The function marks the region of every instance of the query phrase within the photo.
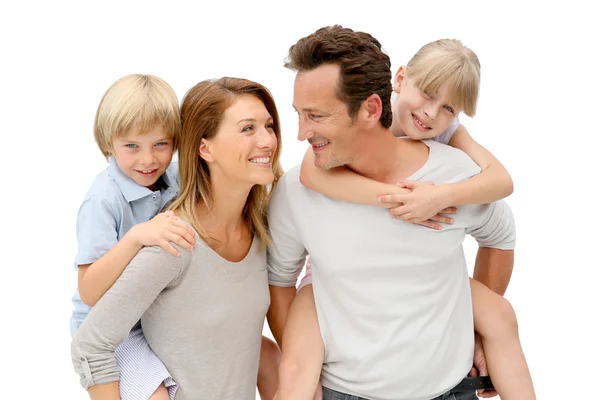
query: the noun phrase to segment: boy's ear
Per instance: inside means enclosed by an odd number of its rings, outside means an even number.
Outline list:
[[[360,114],[362,119],[366,122],[369,127],[373,127],[379,122],[382,112],[382,101],[379,95],[375,94],[371,94],[363,103],[361,107]]]
[[[211,148],[210,144],[207,140],[203,138],[199,147],[198,152],[199,156],[207,162],[207,163],[214,162],[214,158],[211,152]]]
[[[406,72],[406,67],[404,66],[400,66],[394,77],[393,82],[393,88],[394,92],[399,93],[401,88],[402,83],[404,80]]]

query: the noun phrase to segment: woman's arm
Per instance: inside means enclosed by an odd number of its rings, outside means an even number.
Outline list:
[[[126,339],[131,329],[166,286],[179,277],[184,266],[189,263],[190,253],[181,251],[181,257],[175,257],[158,247],[146,247],[138,253],[113,285],[91,310],[73,339],[71,347],[73,364],[76,372],[80,374],[82,386],[86,389],[92,386],[119,381],[119,372],[114,353],[119,344]]]
[[[389,208],[399,205],[396,203],[386,203],[378,201],[378,197],[383,194],[395,194],[410,193],[409,190],[390,184],[381,183],[362,176],[351,171],[344,167],[339,167],[328,170],[324,170],[317,168],[314,164],[314,154],[309,146],[302,163],[300,177],[301,183],[308,188],[323,194],[333,199],[356,203]]]

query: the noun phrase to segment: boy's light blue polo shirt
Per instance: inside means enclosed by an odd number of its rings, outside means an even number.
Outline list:
[[[110,157],[108,167],[96,177],[81,206],[78,213],[76,226],[78,246],[78,251],[75,261],[75,267],[95,262],[115,246],[118,242],[134,225],[148,221],[158,214],[165,206],[175,198],[178,193],[178,162],[172,162],[162,177],[166,187],[154,192],[149,189],[138,184],[120,170],[115,159]],[[72,299],[74,309],[71,319],[70,328],[72,337],[85,318],[91,308],[82,301],[78,289]]]

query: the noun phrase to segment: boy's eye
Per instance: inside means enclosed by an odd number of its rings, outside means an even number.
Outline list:
[[[132,149],[137,147],[137,145],[135,144],[126,144],[125,147],[130,148]]]
[[[443,107],[445,108],[443,109],[445,109],[451,113],[455,113],[454,112],[453,108],[447,105]]]
[[[164,146],[168,145],[168,142],[159,142],[155,145],[158,146]]]

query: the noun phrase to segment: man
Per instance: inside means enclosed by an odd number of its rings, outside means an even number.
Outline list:
[[[289,306],[295,295],[295,284],[307,254],[311,256],[314,295],[325,352],[321,381],[324,399],[400,399],[428,400],[440,396],[451,396],[452,390],[467,374],[473,364],[473,320],[468,275],[462,245],[466,232],[474,236],[481,246],[476,267],[478,275],[488,277],[487,285],[505,289],[513,267],[514,226],[510,209],[503,201],[488,205],[461,207],[453,225],[441,231],[391,219],[385,209],[336,201],[305,188],[300,182],[298,166],[284,175],[273,193],[268,214],[272,243],[268,258],[271,305],[268,316],[271,331],[280,344]],[[366,177],[386,183],[394,183],[404,179],[433,181],[437,184],[466,180],[481,170],[461,151],[437,143],[397,139],[391,134],[391,64],[378,41],[368,34],[335,26],[321,29],[292,46],[287,66],[298,71],[294,88],[294,105],[299,115],[299,140],[309,140],[315,155],[315,166],[327,169],[343,165]],[[472,391],[462,398],[476,398]]]

